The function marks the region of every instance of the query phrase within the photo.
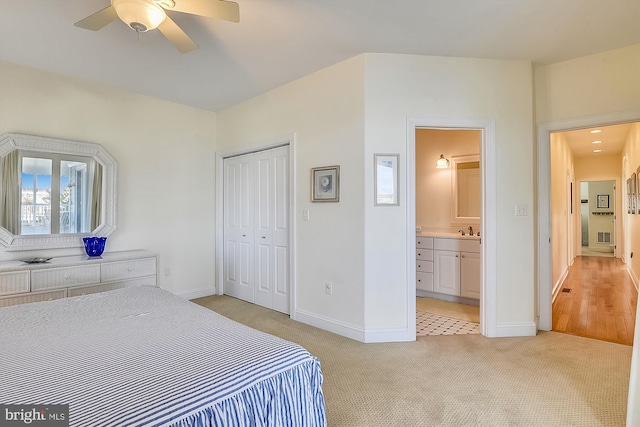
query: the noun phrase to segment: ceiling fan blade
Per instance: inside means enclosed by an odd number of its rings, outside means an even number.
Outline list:
[[[195,50],[199,47],[168,15],[165,20],[158,28],[163,35],[173,44],[180,53],[187,53]]]
[[[175,0],[175,7],[166,10],[172,10],[185,13],[201,16],[220,19],[236,23],[239,22],[239,7],[237,3],[231,1],[219,0]]]
[[[114,7],[113,6],[109,6],[75,23],[74,26],[94,31],[100,30],[100,29],[117,19],[118,17]]]

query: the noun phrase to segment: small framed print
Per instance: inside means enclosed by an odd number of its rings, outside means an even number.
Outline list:
[[[631,195],[631,199],[630,203],[631,209],[631,214],[636,214],[636,203],[637,203],[636,199],[637,183],[636,178],[636,174],[635,172],[631,174],[631,179],[630,177],[631,183],[631,192],[630,190]]]
[[[609,208],[609,195],[597,195],[597,208]]]
[[[374,206],[395,206],[399,205],[398,189],[399,183],[399,154],[374,154]]]
[[[339,176],[340,166],[329,166],[325,167],[311,168],[311,202],[339,202]]]

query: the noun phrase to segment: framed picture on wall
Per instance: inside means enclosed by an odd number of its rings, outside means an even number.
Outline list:
[[[398,190],[399,192],[399,170],[398,166],[399,160],[399,154],[374,154],[374,206],[386,205],[390,206],[399,205]]]
[[[311,202],[339,202],[339,166],[328,166],[324,167],[311,168]]]
[[[636,206],[637,200],[636,202],[637,192],[637,180],[636,173],[632,173],[631,176],[631,214],[636,214]]]
[[[635,201],[634,205],[635,207],[635,213],[640,215],[640,165],[637,169],[635,184],[635,189],[633,197]]]
[[[609,195],[597,195],[597,208],[609,208]]]
[[[627,213],[630,214],[631,214],[631,178],[628,178],[627,181]]]

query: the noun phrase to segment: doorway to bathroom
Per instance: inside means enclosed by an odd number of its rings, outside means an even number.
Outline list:
[[[480,156],[483,134],[481,129],[427,128],[416,128],[415,133],[416,295],[416,336],[435,335],[480,334],[482,179]]]

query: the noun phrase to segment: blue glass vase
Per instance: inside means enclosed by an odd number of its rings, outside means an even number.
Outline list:
[[[86,253],[90,257],[94,257],[101,256],[104,251],[105,246],[107,237],[85,237],[83,239]]]

